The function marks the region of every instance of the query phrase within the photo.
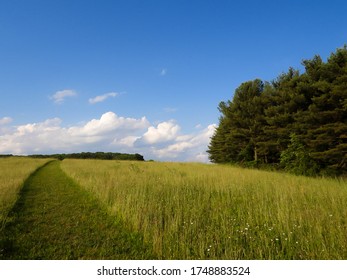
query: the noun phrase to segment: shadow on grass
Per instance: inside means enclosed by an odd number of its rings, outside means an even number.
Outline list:
[[[151,250],[149,245],[144,243],[142,235],[131,231],[119,217],[109,215],[104,207],[90,194],[82,189],[60,169],[59,161],[53,161],[40,168],[25,181],[18,200],[10,214],[8,222],[0,237],[0,259],[155,259],[156,257]]]

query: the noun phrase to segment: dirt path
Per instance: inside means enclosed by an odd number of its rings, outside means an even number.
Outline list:
[[[107,214],[98,201],[67,177],[60,168],[58,160],[46,165],[33,174],[25,183],[19,199],[12,212],[12,221],[6,228],[0,246],[0,259],[154,259],[153,255],[148,248],[144,246],[140,235],[128,230],[120,219]]]

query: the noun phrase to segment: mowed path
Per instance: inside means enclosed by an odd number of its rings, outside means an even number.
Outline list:
[[[3,247],[0,253],[0,258],[5,259],[150,259],[154,258],[148,247],[144,245],[141,236],[127,229],[124,223],[119,218],[108,215],[98,201],[67,177],[60,168],[58,161],[53,161],[43,167],[33,174],[25,183],[19,199],[12,212],[12,220],[5,230],[5,239],[1,242]]]

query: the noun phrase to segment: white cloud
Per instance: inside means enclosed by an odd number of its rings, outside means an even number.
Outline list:
[[[68,130],[71,135],[78,137],[95,136],[112,135],[119,134],[123,135],[126,133],[130,133],[135,132],[139,130],[144,130],[148,128],[150,124],[144,116],[140,119],[118,117],[115,113],[111,112],[107,112],[102,115],[100,119],[94,119],[88,122],[82,126],[78,126],[70,127]]]
[[[118,146],[133,147],[135,142],[140,138],[136,136],[126,136],[126,137],[119,139],[113,139],[115,140],[111,143],[115,146]]]
[[[0,118],[0,126],[3,125],[4,125],[8,124],[12,122],[12,118],[8,117],[2,117],[4,118]]]
[[[76,91],[69,89],[65,89],[67,90],[58,91],[53,95],[50,98],[54,100],[55,103],[59,104],[63,103],[66,97],[72,97],[77,95]]]
[[[6,126],[9,124],[13,121],[12,118],[8,117],[2,117],[4,118],[0,118],[0,135],[5,134],[11,131],[9,127]],[[0,141],[0,145],[2,144]]]
[[[167,122],[163,122],[158,124],[157,127],[151,126],[150,126],[147,131],[138,141],[146,144],[157,144],[165,142],[167,142],[176,138],[180,128],[174,121],[169,121]]]
[[[165,111],[163,112],[169,113],[173,113],[177,111],[178,109],[177,108],[167,107],[163,109]]]
[[[165,68],[163,68],[160,73],[160,76],[165,76],[167,73],[167,69]]]
[[[114,92],[109,92],[111,93],[108,93],[94,97],[95,98],[90,98],[89,101],[90,104],[93,104],[105,101],[107,98],[114,97],[118,96],[118,93]]]
[[[34,153],[42,149],[50,149],[50,147],[59,148],[63,145],[62,138],[61,136],[63,132],[60,126],[61,120],[57,118],[49,119],[45,121],[40,123],[36,123],[26,124],[11,128],[8,128],[8,132],[0,137],[1,146],[0,147],[0,153],[25,154],[30,153]]]
[[[216,126],[213,124],[195,134],[185,135],[181,135],[176,137],[175,141],[171,144],[159,149],[152,150],[153,154],[159,158],[165,159],[180,160],[184,159],[186,161],[197,161],[208,162],[208,156],[206,152],[207,147],[214,132]]]
[[[25,154],[29,154],[40,153],[44,154],[78,152],[85,151],[109,151],[131,153],[140,153],[147,159],[183,161],[209,161],[206,152],[210,138],[213,134],[215,127],[214,125],[210,125],[191,134],[181,134],[179,125],[173,120],[162,122],[154,126],[148,121],[146,117],[138,118],[119,117],[113,112],[106,112],[98,118],[90,120],[84,123],[71,126],[62,126],[62,120],[58,118],[49,119],[38,123],[28,123],[17,126],[11,126],[9,117],[0,119],[2,132],[0,135],[0,153]]]
[[[119,139],[124,138],[124,135],[128,136],[135,136],[143,134],[149,126],[149,123],[145,117],[139,119],[119,117],[112,112],[107,112],[98,119],[94,119],[82,125],[67,127],[61,127],[61,120],[57,118],[51,119],[38,123],[30,123],[11,128],[10,132],[0,136],[0,153],[26,154],[37,153],[74,152],[80,151],[105,150],[109,151],[114,149],[114,139]],[[123,143],[119,143],[119,147],[123,146]]]

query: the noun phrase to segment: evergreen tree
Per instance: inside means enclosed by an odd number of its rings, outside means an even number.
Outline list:
[[[313,91],[312,104],[308,107],[306,120],[307,126],[307,142],[312,152],[312,156],[319,162],[321,166],[340,172],[347,169],[347,109],[345,105],[347,98],[347,51],[346,46],[330,56],[327,63],[308,63],[312,67],[305,70],[310,76]]]
[[[281,153],[280,160],[281,164],[285,170],[298,175],[305,175],[312,176],[318,173],[319,168],[315,161],[311,158],[307,150],[304,145],[299,139],[296,134],[291,134],[290,144],[286,150]]]
[[[302,60],[306,70],[301,75],[298,70],[291,68],[270,83],[264,82],[258,79],[243,83],[236,89],[232,101],[220,103],[219,108],[221,115],[219,124],[211,141],[208,152],[212,162],[245,162],[282,163],[288,170],[293,162],[301,171],[296,173],[307,174],[302,170],[309,170],[308,174],[318,170],[318,166],[327,170],[333,170],[335,174],[347,171],[347,47],[345,46],[331,54],[326,63],[317,55],[310,60]],[[300,150],[299,157],[290,160],[289,154],[293,157],[295,148]],[[308,164],[314,164],[314,168],[309,168]]]
[[[230,134],[233,129],[233,118],[234,120],[233,113],[231,107],[231,102],[224,103],[226,102],[220,102],[218,109],[222,115],[219,119],[219,124],[215,131],[214,135],[212,136],[208,151],[210,160],[213,162],[218,163],[235,162],[238,151],[237,143],[232,140]]]
[[[290,137],[290,133],[293,133],[295,128],[295,114],[298,108],[298,103],[300,103],[300,99],[297,95],[296,88],[300,78],[299,71],[290,68],[287,73],[283,73],[276,79],[272,83],[272,87],[266,92],[270,104],[265,111],[265,116],[267,124],[265,128],[265,132],[269,139],[267,145],[272,147],[272,156],[271,158],[272,162],[279,162],[280,153],[288,147]]]
[[[264,83],[258,79],[256,80],[247,82],[242,84],[235,92],[234,97],[232,102],[221,102],[219,106],[219,111],[223,114],[220,118],[219,124],[209,146],[210,161],[219,163],[226,162],[233,162],[258,161],[258,155],[259,144],[262,134],[262,128],[265,121],[263,114],[263,106],[261,97],[264,87]]]

